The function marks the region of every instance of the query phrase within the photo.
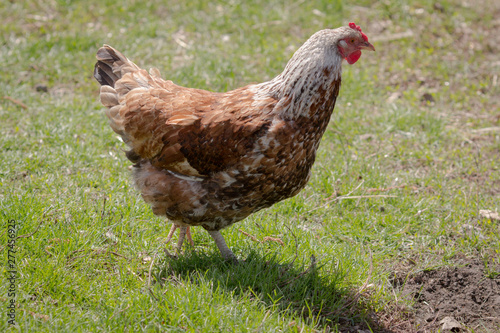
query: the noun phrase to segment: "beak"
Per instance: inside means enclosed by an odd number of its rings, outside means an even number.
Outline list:
[[[364,42],[359,45],[359,48],[363,50],[363,49],[366,50],[375,51],[375,50],[374,46],[367,41]]]

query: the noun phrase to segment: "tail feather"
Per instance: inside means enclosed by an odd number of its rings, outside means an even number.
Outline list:
[[[140,71],[140,68],[128,59],[121,53],[110,46],[105,45],[98,50],[96,57],[97,59],[94,70],[94,78],[101,84],[100,95],[101,103],[108,108],[105,112],[109,120],[109,123],[113,130],[123,138],[124,142],[128,144],[129,142],[124,129],[123,119],[120,113],[121,106],[119,101],[120,99],[120,93],[116,90],[123,85],[118,84],[119,87],[115,87],[118,81],[126,74],[132,72]]]
[[[152,77],[144,70],[139,67],[127,58],[120,52],[108,45],[105,45],[98,50],[96,55],[97,61],[94,68],[94,78],[101,84],[100,93],[100,99],[102,104],[107,107],[105,113],[109,120],[109,124],[114,131],[121,136],[124,142],[131,147],[132,145],[132,140],[125,131],[124,118],[120,111],[124,106],[120,104],[120,100],[128,94],[131,90],[141,87],[148,87]],[[126,157],[134,163],[138,163],[142,157],[132,149],[126,152]],[[153,76],[159,78],[159,71],[155,69],[151,71]]]
[[[121,53],[115,49],[108,45],[105,45],[98,50],[96,57],[98,61],[95,65],[94,72],[94,77],[101,85],[114,87],[117,80],[127,73],[139,70],[140,68],[132,62]]]
[[[115,74],[114,74],[111,68],[108,64],[102,62],[98,62],[95,64],[94,73],[94,78],[103,86],[109,86],[114,87],[114,83],[120,78]]]
[[[139,111],[141,106],[138,102],[141,93],[144,93],[144,89],[141,89],[137,94],[128,94],[133,90],[138,88],[149,88],[156,85],[155,81],[160,79],[160,72],[156,69],[151,69],[151,74],[139,67],[127,58],[121,53],[108,45],[105,45],[98,50],[96,55],[97,61],[94,68],[94,78],[101,84],[100,93],[100,99],[102,104],[107,107],[105,113],[109,120],[109,124],[114,131],[121,136],[124,142],[131,148],[132,148],[134,139],[130,137],[125,128],[126,114],[131,108],[133,112]],[[142,157],[133,149],[126,152],[127,158],[134,163],[139,163]]]

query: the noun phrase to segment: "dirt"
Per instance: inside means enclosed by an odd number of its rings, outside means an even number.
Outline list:
[[[403,297],[414,302],[411,312],[411,320],[416,332],[487,332],[500,332],[500,278],[498,274],[500,267],[497,267],[489,277],[482,262],[476,261],[471,261],[453,268],[448,267],[424,271],[411,275],[398,275],[394,281],[397,287],[401,288]],[[461,324],[461,328],[456,327],[451,330],[444,330],[442,321],[448,316]]]

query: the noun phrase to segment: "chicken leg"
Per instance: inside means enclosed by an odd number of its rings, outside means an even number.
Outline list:
[[[237,258],[227,245],[222,235],[219,231],[208,231],[208,232],[215,242],[217,246],[225,260],[232,262],[238,262]],[[193,247],[194,243],[191,236],[190,227],[188,226],[180,226],[174,223],[173,224],[167,237],[166,243],[170,242],[176,229],[180,229],[179,237],[176,246],[176,251],[180,253],[185,237]]]
[[[191,236],[190,227],[188,226],[180,226],[174,223],[173,223],[169,233],[167,237],[166,243],[170,242],[175,231],[178,227],[180,230],[179,237],[177,242],[176,247],[177,252],[180,252],[185,238],[187,237],[188,242],[194,247],[194,243]]]
[[[225,260],[237,263],[238,261],[236,257],[232,251],[230,250],[225,241],[222,235],[219,231],[208,231],[208,232],[215,242],[217,246]]]

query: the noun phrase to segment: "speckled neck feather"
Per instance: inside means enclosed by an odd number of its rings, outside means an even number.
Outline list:
[[[258,89],[262,92],[267,92],[274,97],[280,100],[279,104],[282,116],[289,119],[295,119],[301,116],[308,116],[312,105],[321,103],[326,99],[335,97],[330,93],[335,90],[334,86],[340,84],[342,69],[342,58],[337,49],[336,44],[343,34],[337,29],[333,30],[327,29],[316,33],[298,49],[287,64],[283,72],[269,82],[258,85]]]

